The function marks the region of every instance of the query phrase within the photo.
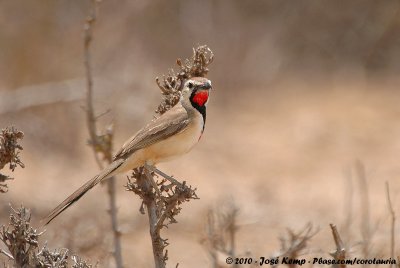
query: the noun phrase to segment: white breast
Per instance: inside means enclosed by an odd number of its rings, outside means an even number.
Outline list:
[[[203,129],[203,120],[201,116],[196,116],[189,124],[186,129],[181,132],[151,146],[146,149],[149,157],[149,161],[156,163],[166,161],[178,156],[185,154],[190,151],[199,140],[201,136]]]

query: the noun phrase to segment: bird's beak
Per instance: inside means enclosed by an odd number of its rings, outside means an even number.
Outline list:
[[[206,82],[200,87],[203,89],[207,90],[211,90],[212,88],[212,86],[210,82]]]

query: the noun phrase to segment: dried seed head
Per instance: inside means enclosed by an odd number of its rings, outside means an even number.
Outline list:
[[[157,76],[156,82],[162,93],[164,97],[162,102],[157,109],[156,113],[160,115],[164,113],[178,103],[184,81],[192,77],[205,77],[209,70],[207,66],[213,62],[214,56],[213,52],[205,45],[193,48],[193,54],[191,58],[183,61],[178,58],[176,62],[179,67],[178,73],[175,73],[173,69],[169,70],[168,74],[167,76],[163,75],[162,82]]]

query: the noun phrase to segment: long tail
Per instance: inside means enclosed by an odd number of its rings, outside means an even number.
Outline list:
[[[61,213],[78,200],[91,189],[96,185],[102,181],[113,176],[118,173],[117,170],[125,161],[121,159],[113,162],[100,173],[90,180],[83,185],[67,198],[60,204],[54,209],[51,212],[47,217],[42,220],[45,226],[48,224]]]

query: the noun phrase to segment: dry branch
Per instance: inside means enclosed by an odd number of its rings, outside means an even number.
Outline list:
[[[353,210],[354,198],[354,186],[352,173],[352,169],[347,167],[344,171],[345,184],[344,199],[343,206],[344,204],[344,210],[345,218],[344,223],[342,227],[342,234],[344,234],[346,238],[347,239],[351,239],[351,231],[350,229],[352,225],[354,218],[353,220],[354,214]]]
[[[94,155],[97,163],[102,170],[103,168],[102,162],[99,158],[99,154],[103,155],[103,159],[110,163],[112,162],[112,150],[113,128],[109,127],[104,134],[98,134],[96,123],[98,116],[95,116],[93,104],[93,82],[91,64],[91,59],[90,48],[93,38],[93,28],[97,18],[98,0],[91,0],[90,11],[84,26],[84,62],[86,73],[87,83],[86,104],[87,124],[90,137],[89,143],[93,149]],[[123,268],[122,251],[120,237],[120,232],[118,227],[115,188],[115,177],[110,177],[107,182],[110,210],[109,211],[113,233],[114,245],[114,252],[113,252],[115,259],[117,268]]]
[[[161,230],[169,224],[177,222],[175,218],[181,211],[181,204],[194,199],[198,199],[194,188],[187,185],[185,181],[181,182],[154,167],[145,165],[145,167],[141,167],[134,170],[126,186],[127,190],[136,193],[142,200],[142,204],[140,208],[140,213],[145,214],[145,207],[148,215],[150,234],[152,242],[154,260],[156,268],[162,268],[166,266],[166,262],[168,258],[168,251],[165,249],[168,244],[167,239],[161,238]],[[163,76],[163,80],[156,79],[157,84],[160,89],[164,99],[155,112],[160,115],[164,113],[178,103],[184,81],[188,78],[196,76],[205,76],[208,71],[208,65],[212,63],[214,57],[212,51],[206,46],[200,46],[192,50],[193,54],[191,58],[182,62],[179,58],[177,61],[180,71],[176,74],[172,69],[167,76]],[[156,174],[162,177],[158,182],[153,178]]]
[[[161,237],[161,230],[168,225],[177,222],[175,218],[181,211],[181,207],[182,203],[198,198],[194,189],[186,184],[185,180],[181,183],[174,179],[170,180],[170,176],[163,174],[166,176],[158,182],[156,182],[156,189],[152,181],[155,174],[152,172],[163,173],[153,168],[152,168],[146,172],[146,169],[151,167],[142,167],[133,171],[131,178],[128,178],[128,182],[126,186],[127,190],[135,193],[141,198],[143,203],[140,210],[144,214],[143,205],[146,207],[149,220],[151,240],[152,240],[153,254],[156,268],[161,268],[166,266],[166,262],[168,259],[168,251],[164,249],[169,243]]]
[[[74,264],[73,263],[72,268],[92,268],[93,266],[93,265],[84,260],[78,256],[76,255],[74,255],[70,258],[73,260]],[[96,266],[97,268],[97,265]]]
[[[98,135],[96,123],[96,117],[94,112],[93,101],[93,83],[91,63],[91,57],[90,48],[93,38],[93,28],[97,18],[98,0],[90,0],[91,2],[89,15],[86,20],[84,27],[84,63],[85,67],[87,84],[86,91],[86,103],[87,125],[90,137],[89,144],[93,147],[94,151],[94,155],[97,162],[100,168],[104,168],[99,158],[99,153],[104,154],[105,159],[111,148],[112,132],[108,134],[103,135]]]
[[[236,240],[236,234],[239,227],[237,224],[237,218],[239,211],[238,207],[231,200],[230,202],[224,203],[214,208],[208,210],[205,223],[203,236],[200,241],[200,242],[209,253],[212,263],[212,267],[216,268],[220,266],[218,255],[222,254],[233,257],[237,257]],[[235,263],[232,267],[236,267]]]
[[[184,81],[192,77],[204,77],[209,71],[208,67],[213,61],[214,57],[213,53],[208,46],[204,45],[193,49],[193,54],[191,58],[183,61],[181,59],[177,59],[177,64],[180,70],[176,74],[172,68],[166,77],[164,74],[161,82],[157,76],[156,82],[161,91],[164,96],[164,98],[162,102],[157,109],[156,113],[160,114],[164,113],[172,107],[178,102],[180,98],[180,94]]]
[[[334,240],[335,241],[336,249],[335,251],[331,253],[331,256],[337,261],[344,261],[346,257],[346,250],[338,231],[336,225],[332,224],[330,224],[331,229]],[[344,268],[347,266],[344,264],[335,264],[334,263],[333,268]]]
[[[390,246],[390,258],[394,259],[395,257],[395,220],[396,218],[394,210],[392,204],[390,196],[389,182],[386,182],[386,194],[388,207],[391,218],[391,227]],[[393,264],[390,264],[390,266],[391,268]]]
[[[281,247],[279,256],[286,257],[289,259],[296,259],[302,254],[304,249],[306,249],[308,243],[311,239],[314,236],[318,233],[319,229],[314,229],[312,224],[308,223],[302,230],[296,232],[288,228],[287,231],[287,235],[285,238],[284,236],[280,237]],[[288,265],[288,267],[293,268],[297,265],[293,263]]]
[[[6,256],[13,265],[12,267],[19,267],[52,268],[68,268],[69,250],[67,249],[58,249],[51,251],[45,246],[41,248],[39,246],[39,239],[43,232],[39,232],[30,224],[31,215],[29,210],[21,206],[19,209],[15,210],[11,208],[10,220],[7,226],[2,226],[0,230],[0,239],[7,248],[8,251],[0,248],[0,253]],[[74,260],[73,268],[90,268],[92,266],[79,258],[79,262]],[[84,263],[87,266],[83,266]]]
[[[361,216],[361,233],[363,241],[363,254],[365,258],[369,257],[370,246],[371,236],[372,236],[371,232],[369,204],[369,196],[368,185],[366,175],[365,167],[362,162],[358,160],[355,164],[355,169],[357,177],[359,181],[361,202],[362,207],[361,211],[362,215]]]
[[[34,229],[30,225],[30,214],[28,210],[22,207],[17,210],[12,209],[13,211],[10,216],[10,222],[8,227],[3,226],[0,232],[0,239],[6,246],[11,255],[12,255],[15,262],[18,267],[23,267],[34,262],[35,256],[35,252],[32,250],[38,246],[38,238],[40,234]]]
[[[19,154],[21,150],[23,150],[22,146],[18,144],[18,141],[23,138],[24,134],[13,127],[8,127],[1,130],[0,137],[0,170],[4,168],[8,163],[10,171],[14,171],[17,166],[24,168],[25,167],[21,160],[20,161]],[[3,182],[13,179],[8,176],[0,174],[0,193],[7,192],[7,185]]]

